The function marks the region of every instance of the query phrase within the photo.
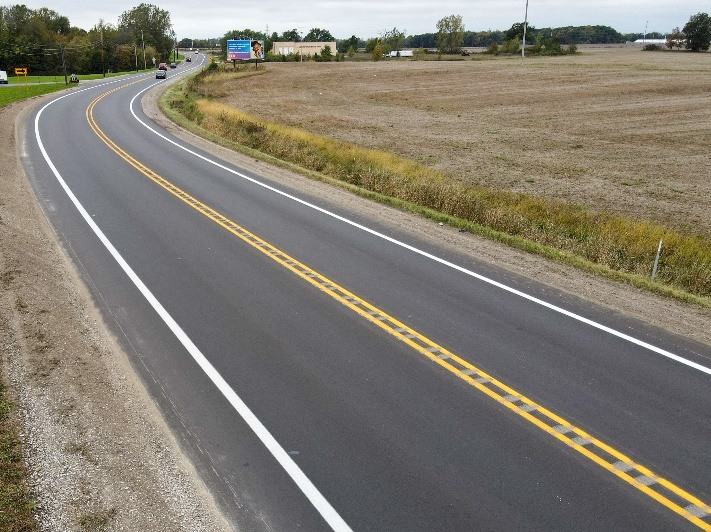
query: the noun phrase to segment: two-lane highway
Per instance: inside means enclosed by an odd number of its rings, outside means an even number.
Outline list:
[[[395,232],[349,212],[221,162],[162,131],[143,114],[139,99],[157,80],[139,75],[76,90],[37,109],[27,127],[24,163],[43,208],[103,312],[184,447],[236,529],[468,530],[475,529],[711,529],[711,349],[579,301],[563,308],[557,295],[533,283],[418,241],[406,231]],[[648,331],[659,339],[652,344],[625,331]]]

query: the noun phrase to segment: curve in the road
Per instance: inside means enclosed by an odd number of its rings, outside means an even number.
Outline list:
[[[703,530],[711,530],[711,523],[703,518],[711,518],[711,506],[581,429],[515,390],[393,317],[239,225],[181,189],[127,153],[104,133],[93,118],[93,111],[96,105],[109,94],[130,85],[126,84],[101,94],[91,102],[86,111],[87,119],[92,130],[109,148],[146,177],[191,207],[299,277],[398,339],[537,427],[575,450],[593,462],[631,485],[664,506],[685,518]],[[347,526],[286,453],[168,314],[124,262],[122,266],[170,327],[180,338],[188,350],[225,396],[248,422],[270,450],[326,519],[336,530]]]
[[[381,233],[363,225],[294,196],[221,164],[198,153],[174,141],[152,128],[137,116],[133,109],[133,104],[143,93],[153,87],[149,86],[135,95],[130,104],[130,111],[134,118],[149,131],[178,148],[204,161],[232,174],[324,214],[408,250],[491,285],[580,322],[675,361],[711,376],[711,368],[698,363],[624,333],[521,291],[451,262],[387,235]]]

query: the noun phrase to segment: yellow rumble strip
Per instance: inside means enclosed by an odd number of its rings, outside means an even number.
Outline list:
[[[711,531],[711,506],[628,457],[515,390],[379,309],[235,223],[174,185],[132,157],[110,139],[97,125],[93,116],[93,109],[102,98],[131,84],[116,88],[97,97],[87,108],[86,114],[89,125],[98,137],[112,150],[143,175],[240,239],[383,330],[394,336],[431,361],[460,378],[471,386],[608,471],[703,530]]]

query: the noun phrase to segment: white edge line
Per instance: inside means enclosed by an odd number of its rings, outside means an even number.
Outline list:
[[[336,511],[250,409],[223,378],[151,292],[123,258],[84,208],[62,177],[46,152],[39,133],[39,120],[44,110],[53,103],[79,91],[75,91],[47,103],[37,114],[35,120],[35,134],[41,152],[52,172],[81,215],[105,247],[146,299],[209,378],[243,419],[296,484],[328,524],[336,531],[350,531],[351,529]]]
[[[513,288],[412,246],[387,235],[378,232],[365,226],[301,199],[237,171],[202,155],[180,144],[157,131],[141,120],[134,111],[133,106],[135,100],[144,92],[153,87],[150,86],[136,94],[129,104],[131,113],[137,121],[154,134],[177,147],[198,158],[232,174],[280,195],[375,236],[446,266],[513,294],[595,328],[707,374],[711,376],[711,368],[702,365],[594,321]]]

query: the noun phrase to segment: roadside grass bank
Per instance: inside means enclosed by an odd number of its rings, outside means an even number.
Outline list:
[[[203,84],[213,76],[234,75],[235,79],[253,74],[247,71],[237,71],[232,74],[208,70],[171,87],[161,98],[161,109],[172,119],[191,130],[229,147],[272,162],[279,161],[290,168],[325,181],[349,188],[357,193],[508,244],[550,258],[654,292],[711,308],[711,242],[701,236],[680,233],[653,222],[632,220],[566,203],[469,185],[455,177],[410,160],[382,151],[364,148],[309,133],[302,130],[264,121],[210,99],[210,89]],[[655,282],[650,279],[659,240],[664,242]]]
[[[8,76],[8,83],[11,85],[23,85],[26,83],[58,83],[65,84],[65,79],[63,74],[59,75],[31,75],[26,77],[24,76]],[[82,74],[78,76],[80,81],[94,80],[103,78],[104,77],[113,77],[135,73],[148,72],[155,70],[154,68],[150,68],[146,69],[141,69],[137,71],[116,72],[106,73],[106,75],[98,74]],[[72,72],[68,72],[68,77]]]
[[[4,107],[9,104],[37,96],[42,96],[51,92],[57,92],[69,88],[75,87],[75,84],[65,85],[64,80],[64,76],[27,76],[27,83],[41,83],[41,85],[25,85],[25,78],[16,76],[8,78],[9,86],[0,89],[0,107]],[[100,79],[105,76],[98,74],[88,74],[80,77],[80,81],[86,81],[94,79]],[[114,72],[110,74],[105,74],[107,78],[129,74],[133,74],[133,72]],[[154,69],[147,69],[140,72],[149,72]]]
[[[45,84],[41,85],[31,85],[26,87],[21,85],[6,87],[0,89],[0,108],[8,105],[14,102],[37,96],[39,96],[65,89],[65,85],[55,84]]]
[[[17,101],[58,91],[76,86],[75,84],[65,85],[64,80],[64,76],[27,76],[27,83],[43,83],[40,85],[25,85],[25,77],[12,77],[8,78],[9,86],[0,89],[0,108]],[[80,76],[80,81],[96,80],[103,78],[102,74],[89,74]],[[127,72],[107,73],[105,77],[113,77],[135,73],[135,71]],[[153,71],[153,69],[139,70],[139,72],[148,72]]]
[[[15,407],[7,398],[4,385],[0,381],[0,530],[9,532],[30,531],[37,530],[37,525],[33,515],[34,504],[30,496],[26,481],[27,477],[27,471],[22,452],[16,424],[12,420],[10,413]]]

